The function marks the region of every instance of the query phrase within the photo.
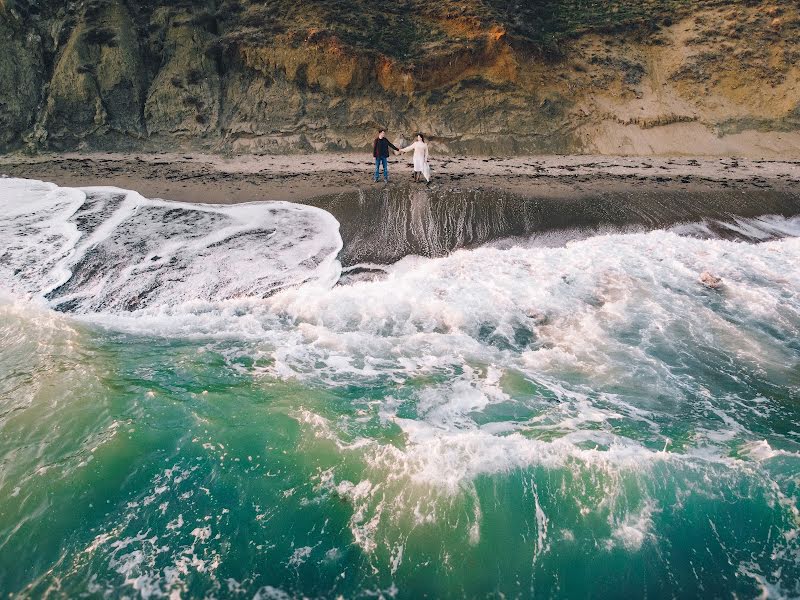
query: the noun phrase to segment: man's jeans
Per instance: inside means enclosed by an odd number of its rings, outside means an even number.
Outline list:
[[[384,180],[388,182],[389,178],[388,171],[388,158],[386,157],[375,158],[375,169],[374,180],[377,181],[379,180],[380,168],[382,164],[383,167]]]

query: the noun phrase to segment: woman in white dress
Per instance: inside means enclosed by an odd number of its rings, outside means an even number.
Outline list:
[[[413,150],[414,175],[413,176],[414,181],[421,181],[423,175],[426,180],[430,181],[430,172],[428,164],[428,146],[424,139],[423,134],[419,133],[415,142],[408,146],[400,149],[401,154]]]

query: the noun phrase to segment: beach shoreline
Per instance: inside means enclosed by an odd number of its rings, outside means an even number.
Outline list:
[[[249,155],[231,158],[216,155],[172,153],[147,154],[93,153],[67,153],[30,156],[19,154],[0,156],[0,175],[43,180],[70,187],[111,186],[135,190],[147,197],[188,202],[219,204],[275,200],[303,202],[328,195],[376,189],[385,184],[372,182],[374,164],[370,157],[360,154],[322,154],[270,156]],[[747,191],[768,190],[800,193],[800,161],[783,161],[728,158],[720,159],[681,157],[626,157],[573,155],[569,156],[524,156],[509,158],[452,156],[432,158],[433,187],[452,189],[494,189],[526,197],[567,198],[641,190],[673,190],[677,192]],[[424,186],[411,183],[410,158],[392,158],[390,162],[391,186]]]
[[[739,220],[771,215],[790,217],[800,214],[800,162],[729,159],[563,156],[501,158],[491,157],[447,157],[432,160],[434,177],[430,186],[410,181],[412,170],[406,159],[392,158],[390,184],[372,182],[373,163],[366,156],[354,154],[225,157],[193,154],[87,154],[0,157],[0,175],[42,180],[68,187],[114,187],[133,190],[146,197],[171,201],[220,205],[261,201],[289,201],[319,207],[337,218],[344,246],[340,258],[344,266],[393,263],[407,255],[444,256],[455,249],[506,239],[554,234],[561,244],[573,238],[600,233],[665,229],[683,223],[735,224]],[[724,226],[715,235],[739,237],[741,233]]]

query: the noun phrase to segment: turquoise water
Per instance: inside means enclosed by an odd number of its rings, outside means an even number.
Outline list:
[[[218,208],[153,204],[133,195],[113,201],[110,191],[86,193],[16,181],[1,197],[0,383],[0,594],[27,597],[399,597],[795,597],[800,595],[800,239],[797,221],[776,218],[745,225],[782,230],[781,239],[752,244],[679,235],[674,231],[600,236],[557,247],[482,247],[431,260],[409,256],[378,278],[338,285],[336,224],[320,211],[277,204],[251,206],[283,225]],[[724,280],[720,290],[706,289],[696,278],[708,268]],[[304,238],[300,251],[270,229]]]

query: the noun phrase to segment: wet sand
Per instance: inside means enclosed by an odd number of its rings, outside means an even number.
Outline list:
[[[338,220],[344,245],[340,258],[345,267],[366,263],[390,264],[409,254],[431,257],[443,256],[455,249],[515,238],[520,242],[551,246],[599,234],[646,231],[669,228],[681,224],[704,224],[693,235],[759,241],[782,235],[752,224],[744,228],[736,227],[737,221],[767,215],[790,217],[800,214],[800,191],[753,189],[730,191],[711,190],[637,189],[574,194],[568,197],[528,196],[498,189],[433,189],[410,186],[391,187],[381,190],[371,190],[357,194],[343,193],[313,199],[306,202],[330,212]]]
[[[303,201],[328,194],[381,188],[385,184],[372,182],[373,163],[370,157],[356,154],[332,154],[226,157],[197,154],[98,154],[29,155],[0,155],[0,174],[46,180],[65,186],[107,185],[136,190],[146,196],[190,202],[225,203],[271,200]],[[726,159],[584,156],[516,157],[512,158],[448,156],[431,160],[433,176],[432,187],[459,190],[494,189],[531,197],[570,198],[590,194],[665,189],[679,191],[735,191],[760,190],[797,191],[800,187],[800,161],[761,161],[730,158]],[[411,169],[409,157],[390,158],[391,186],[410,184]]]

